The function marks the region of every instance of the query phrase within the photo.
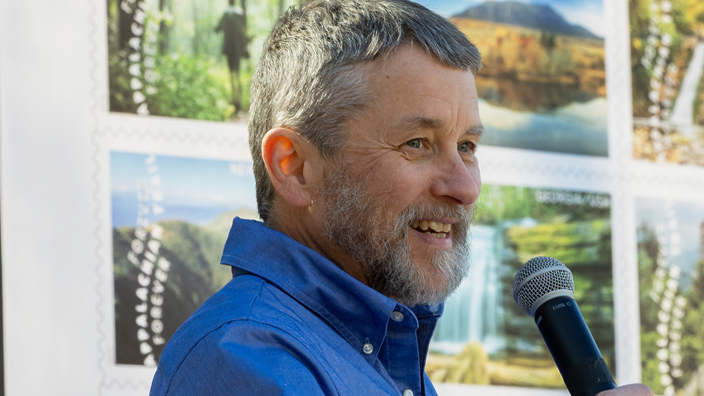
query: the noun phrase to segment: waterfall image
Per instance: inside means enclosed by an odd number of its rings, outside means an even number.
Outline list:
[[[482,343],[487,351],[495,351],[502,347],[502,341],[498,336],[502,310],[501,303],[499,275],[499,251],[502,243],[495,239],[500,235],[496,227],[479,225],[473,228],[472,239],[473,252],[470,273],[454,294],[446,301],[444,314],[447,319],[442,321],[437,328],[433,343],[436,349],[459,353],[469,341],[478,341]]]
[[[471,267],[465,280],[447,300],[431,344],[426,370],[432,381],[440,382],[563,389],[563,381],[531,317],[522,312],[513,301],[512,284],[515,273],[529,259],[542,255],[554,257],[568,265],[574,276],[576,287],[575,297],[607,362],[613,364],[615,357],[614,338],[610,208],[610,196],[606,194],[564,190],[538,189],[511,186],[485,185],[477,204],[476,215],[471,228]]]

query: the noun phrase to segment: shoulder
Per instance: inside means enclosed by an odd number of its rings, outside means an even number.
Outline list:
[[[246,395],[250,396],[263,395],[337,395],[338,393],[327,371],[301,342],[280,329],[265,324],[244,320],[229,323],[210,333],[193,347],[174,372],[170,375],[159,368],[154,380],[152,395]]]
[[[287,296],[261,279],[253,276],[242,276],[237,278],[237,282],[229,284],[204,304],[177,332],[164,350],[152,387],[151,395],[217,395],[221,394],[242,395],[267,395],[271,394],[294,395],[333,395],[337,394],[326,370],[307,345],[305,332],[299,322],[296,305],[287,300]]]

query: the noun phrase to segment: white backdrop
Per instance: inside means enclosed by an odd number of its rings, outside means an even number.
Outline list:
[[[113,365],[112,306],[109,173],[109,151],[127,147],[138,152],[232,160],[247,160],[246,131],[243,125],[110,114],[107,109],[107,50],[105,1],[83,0],[49,1],[1,1],[0,6],[0,100],[3,296],[6,394],[11,395],[147,395],[153,368]],[[612,198],[613,255],[616,325],[617,372],[621,383],[640,381],[640,356],[634,199],[638,196],[697,201],[704,195],[704,169],[632,161],[632,129],[627,1],[604,1],[608,30],[606,40],[609,146],[609,158],[593,158],[486,147],[479,152],[484,183],[572,189],[610,193]],[[446,385],[437,387],[444,394],[537,394],[542,392],[509,388],[476,388]]]

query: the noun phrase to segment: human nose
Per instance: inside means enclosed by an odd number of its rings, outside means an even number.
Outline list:
[[[465,162],[458,155],[448,159],[447,158],[439,165],[439,171],[432,184],[431,193],[438,197],[445,197],[445,199],[451,199],[454,203],[465,206],[473,204],[478,198],[481,188],[481,183],[478,165],[476,159],[470,163]]]

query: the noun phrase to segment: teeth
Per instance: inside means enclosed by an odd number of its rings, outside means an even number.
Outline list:
[[[438,236],[438,238],[443,239],[447,238],[446,237],[446,233],[439,233]]]
[[[412,223],[411,227],[424,231],[431,230],[436,232],[431,232],[431,234],[444,234],[448,233],[453,225],[435,221],[428,221],[424,220],[420,221],[417,220]]]

